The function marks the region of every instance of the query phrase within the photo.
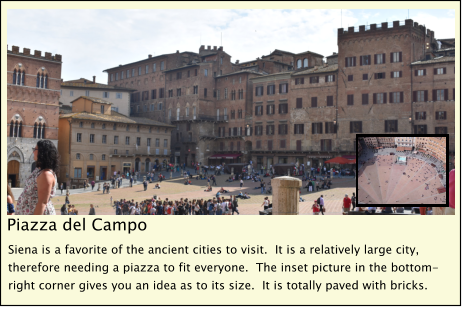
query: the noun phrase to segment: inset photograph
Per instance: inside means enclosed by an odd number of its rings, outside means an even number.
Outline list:
[[[411,207],[412,205],[447,206],[447,191],[448,135],[364,135],[358,134],[358,151],[357,206],[369,205],[378,206],[390,205]]]

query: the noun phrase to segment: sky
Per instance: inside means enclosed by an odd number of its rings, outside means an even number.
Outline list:
[[[200,45],[223,46],[225,52],[232,56],[231,61],[250,61],[267,54],[276,49],[298,53],[309,50],[327,56],[337,52],[337,29],[396,20],[404,21],[408,17],[434,31],[436,38],[455,38],[455,10],[418,10],[414,9],[380,10],[351,10],[345,9],[323,10],[317,9],[295,10],[268,9],[230,10],[215,9],[193,10],[62,10],[32,10],[8,9],[7,14],[7,37],[9,49],[14,45],[19,46],[21,53],[24,47],[35,50],[63,55],[62,78],[68,80],[83,78],[90,79],[95,75],[97,82],[107,83],[107,75],[102,71],[116,66],[146,59],[149,54],[155,55],[186,51],[198,52]]]

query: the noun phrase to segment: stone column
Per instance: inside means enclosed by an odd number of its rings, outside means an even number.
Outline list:
[[[282,176],[274,179],[272,179],[273,198],[272,205],[272,215],[299,215],[299,190],[302,185],[301,179],[286,176]]]
[[[170,179],[172,179],[173,172],[171,170],[170,175]]]

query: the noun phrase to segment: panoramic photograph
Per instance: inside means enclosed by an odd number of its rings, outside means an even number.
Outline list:
[[[455,25],[454,10],[192,10],[25,10],[8,10],[7,87],[7,118],[8,212],[15,215],[272,215],[279,214],[312,215],[382,214],[444,214],[445,208],[434,209],[438,206],[454,208],[455,103]],[[374,138],[356,139],[362,133],[375,134]],[[400,141],[401,134],[410,137]],[[411,204],[425,206],[414,209]]]

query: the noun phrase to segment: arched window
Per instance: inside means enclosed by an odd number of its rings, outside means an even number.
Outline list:
[[[22,74],[20,70],[19,69],[17,76],[17,85],[21,85],[21,76]]]
[[[13,137],[14,129],[14,121],[12,120],[10,124],[10,137]]]
[[[37,137],[37,124],[36,121],[34,125],[33,138],[35,138]]]
[[[25,83],[25,71],[23,71],[22,74],[22,84],[24,87]]]
[[[196,116],[196,106],[193,106],[193,115],[195,119]]]
[[[186,117],[190,116],[189,115],[189,109],[190,108],[186,107]]]
[[[48,88],[47,84],[48,82],[48,75],[44,75],[46,76],[43,78],[45,78],[44,83],[44,88]]]
[[[40,84],[40,88],[44,88],[44,76],[43,74],[40,78],[41,83]]]
[[[13,72],[13,79],[12,84],[16,84],[16,72],[17,74],[16,68]]]
[[[37,74],[36,87],[39,88],[40,86],[40,74],[39,73]]]
[[[180,108],[177,108],[177,120],[179,120],[180,116]]]
[[[44,139],[45,137],[45,123],[43,123],[42,133],[41,138]]]
[[[22,123],[20,120],[18,130],[18,135],[16,136],[21,137],[22,137]]]
[[[301,62],[301,61],[299,58],[297,61],[297,67],[298,69],[302,67]]]
[[[303,61],[303,67],[308,67],[308,60],[306,57]]]

